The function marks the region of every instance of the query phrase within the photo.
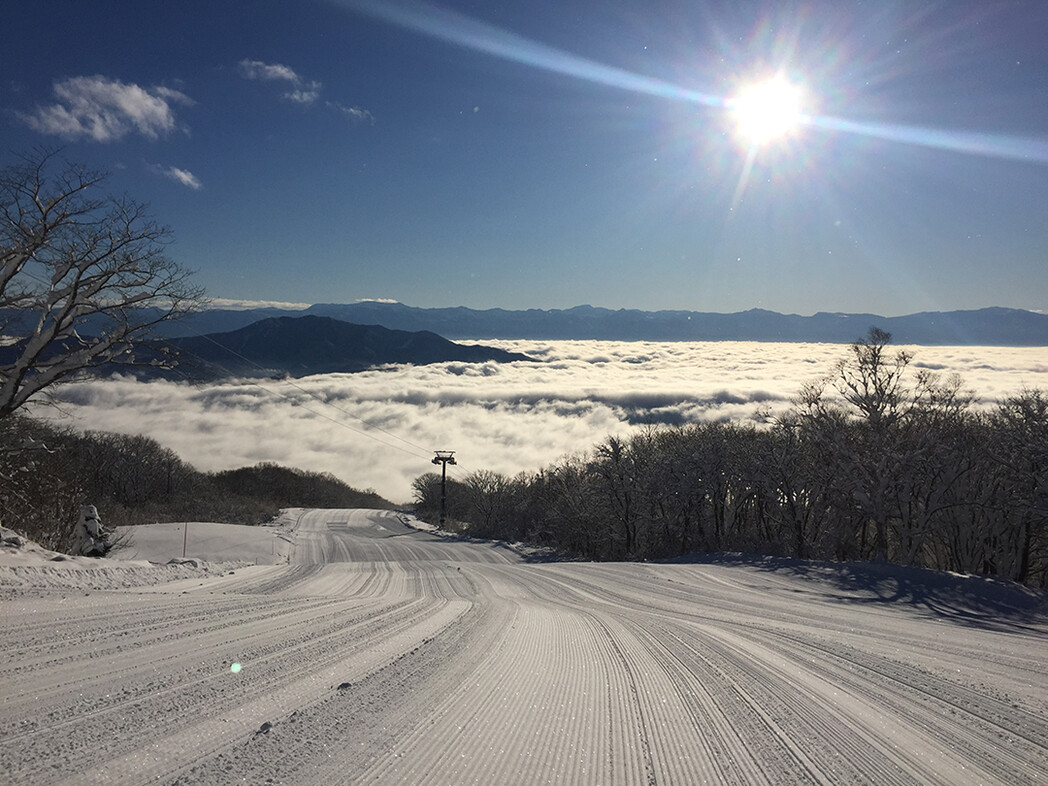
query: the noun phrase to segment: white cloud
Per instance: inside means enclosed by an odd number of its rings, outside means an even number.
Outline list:
[[[239,62],[238,67],[242,76],[247,79],[266,81],[287,82],[291,89],[282,94],[283,98],[292,102],[305,105],[312,105],[319,97],[322,83],[314,80],[305,80],[291,67],[281,64],[271,64],[260,61],[244,59]]]
[[[542,363],[484,364],[445,363],[419,367],[395,367],[354,374],[321,375],[293,381],[232,382],[198,387],[166,382],[141,383],[125,379],[71,383],[61,388],[62,407],[79,427],[150,435],[202,470],[219,470],[268,460],[315,471],[328,471],[359,488],[372,487],[394,501],[407,501],[412,479],[433,469],[429,461],[435,448],[457,450],[456,477],[481,468],[508,473],[536,470],[568,454],[584,452],[609,435],[634,433],[647,422],[674,423],[753,418],[759,406],[781,413],[803,384],[827,373],[847,352],[846,345],[737,342],[639,342],[483,341],[541,359]],[[914,347],[916,361],[962,375],[966,384],[989,403],[1029,387],[1048,388],[1048,365],[1042,348]],[[53,409],[37,414],[55,418]]]
[[[309,105],[315,103],[319,96],[321,85],[319,82],[311,82],[307,85],[296,89],[283,94],[284,98],[298,104]]]
[[[245,59],[240,61],[238,65],[241,75],[248,79],[255,79],[267,81],[286,81],[294,85],[302,83],[300,76],[290,67],[280,64],[268,64],[264,62]]]
[[[243,59],[238,64],[239,72],[245,79],[286,83],[288,89],[280,95],[285,100],[304,106],[313,106],[319,99],[323,86],[320,81],[306,79],[292,68],[286,65],[255,60]],[[325,101],[325,106],[349,117],[355,121],[375,121],[371,111],[355,106],[347,106],[338,102]]]
[[[173,166],[170,167],[159,167],[158,170],[161,174],[194,190],[198,190],[202,188],[202,182],[190,172]]]
[[[19,113],[22,120],[39,132],[73,139],[87,137],[99,142],[117,141],[133,131],[152,139],[169,133],[177,128],[173,104],[193,105],[193,101],[182,92],[164,87],[144,88],[136,84],[126,83],[99,75],[74,77],[53,83],[53,91],[57,102],[47,106],[39,106],[31,113]]]
[[[262,308],[276,308],[290,310],[303,310],[313,304],[277,301],[251,300],[220,298],[209,298],[209,308],[218,309],[243,310]]]
[[[346,106],[337,102],[326,102],[326,105],[330,108],[341,113],[355,121],[360,122],[367,121],[374,122],[374,116],[370,111],[356,106]]]

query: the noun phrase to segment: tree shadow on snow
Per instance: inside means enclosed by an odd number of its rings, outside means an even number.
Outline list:
[[[838,602],[857,605],[890,605],[907,606],[928,612],[939,618],[958,624],[997,630],[1027,630],[1028,626],[1048,624],[1048,592],[1027,587],[1013,582],[985,576],[956,574],[919,568],[876,563],[839,563],[736,553],[721,553],[696,556],[673,562],[742,566],[781,576],[797,577],[833,588],[839,593],[827,596]]]

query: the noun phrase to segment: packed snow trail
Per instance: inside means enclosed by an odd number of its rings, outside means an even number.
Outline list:
[[[528,564],[509,548],[419,532],[388,511],[302,510],[288,538],[287,564],[245,567],[154,586],[105,590],[51,584],[7,596],[0,631],[6,669],[0,701],[0,782],[24,784],[78,783],[529,784],[795,784],[1048,784],[1048,624],[1040,613],[980,602],[984,584],[975,579],[913,585],[913,572],[876,580],[790,564]]]

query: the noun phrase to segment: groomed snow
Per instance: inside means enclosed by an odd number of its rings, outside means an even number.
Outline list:
[[[396,512],[296,509],[263,529],[196,523],[136,528],[124,559],[65,558],[27,543],[0,548],[0,646],[5,655],[0,707],[0,780],[12,783],[574,784],[701,783],[1037,784],[1048,778],[1048,623],[1045,594],[986,579],[859,565],[837,565],[731,555],[679,564],[530,563],[502,544],[466,542],[413,528]]]

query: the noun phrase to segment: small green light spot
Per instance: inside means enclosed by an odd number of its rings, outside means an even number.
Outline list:
[[[240,672],[242,668],[241,664],[238,662],[233,662],[230,668],[231,672],[235,674]]]

